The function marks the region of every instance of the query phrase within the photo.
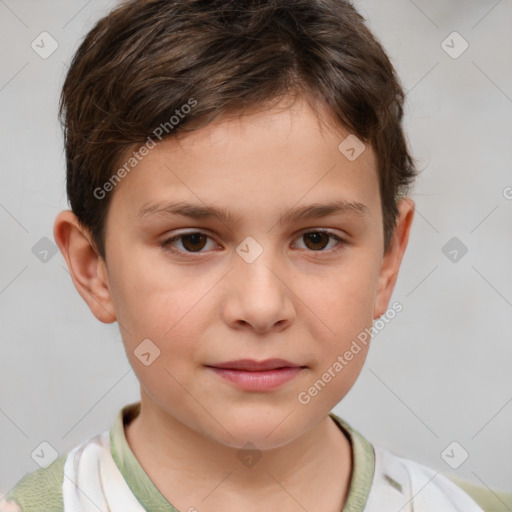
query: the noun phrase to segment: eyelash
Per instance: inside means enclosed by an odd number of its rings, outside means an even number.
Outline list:
[[[308,252],[317,253],[328,253],[335,254],[342,250],[344,247],[350,243],[341,238],[332,231],[324,229],[316,229],[313,230],[302,232],[299,238],[303,237],[305,235],[313,233],[322,233],[329,236],[338,242],[337,246],[333,249],[327,250],[308,250]],[[170,252],[178,254],[193,254],[199,256],[206,253],[200,252],[196,252],[196,253],[188,251],[178,250],[172,247],[171,243],[185,236],[196,234],[201,234],[206,236],[211,239],[210,235],[201,231],[192,231],[179,234],[169,238],[160,243],[161,247]]]

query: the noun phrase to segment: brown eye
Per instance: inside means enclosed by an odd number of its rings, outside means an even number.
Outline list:
[[[188,250],[192,252],[196,250],[201,250],[205,246],[206,240],[208,237],[200,233],[195,233],[193,234],[181,235],[183,246]]]
[[[308,241],[312,244],[310,245],[306,242],[307,247],[313,250],[320,250],[324,249],[327,245],[331,236],[324,232],[313,232],[309,233],[303,234],[304,240]]]
[[[317,230],[303,233],[300,238],[304,243],[307,249],[314,252],[327,253],[333,253],[342,249],[347,243],[347,242],[332,232],[325,230]],[[331,239],[335,241],[334,247],[326,249]]]
[[[181,255],[195,253],[199,255],[205,253],[204,249],[207,245],[209,240],[213,240],[205,233],[197,231],[197,232],[182,233],[169,238],[160,243],[161,247],[170,252]],[[316,230],[303,233],[298,240],[303,240],[305,244],[305,249],[314,252],[330,254],[335,253],[343,249],[348,243],[331,231],[323,230]],[[333,246],[328,247],[330,241],[334,242]],[[177,242],[181,242],[181,247],[177,247]]]
[[[177,235],[165,240],[160,245],[171,252],[186,253],[200,253],[207,244],[207,242],[210,237],[204,233],[200,232],[193,232],[189,233],[184,233]],[[178,241],[181,241],[181,244],[184,249],[176,248],[173,244]]]

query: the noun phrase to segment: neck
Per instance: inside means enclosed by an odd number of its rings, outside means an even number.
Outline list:
[[[188,510],[191,503],[201,503],[201,510],[229,510],[224,505],[235,506],[235,502],[247,510],[261,510],[262,504],[280,504],[280,510],[288,510],[284,504],[288,502],[289,510],[302,510],[299,504],[308,510],[340,511],[348,494],[352,464],[351,444],[332,418],[326,417],[308,431],[284,446],[264,451],[244,452],[248,457],[244,458],[240,449],[225,445],[189,427],[159,408],[141,392],[141,412],[125,429],[126,439],[134,454],[145,471],[164,497],[180,510]],[[319,508],[319,501],[325,505]]]

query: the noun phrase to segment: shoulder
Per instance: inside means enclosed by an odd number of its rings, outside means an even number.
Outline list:
[[[98,478],[98,465],[110,454],[109,429],[88,439],[79,444],[59,457],[47,468],[40,468],[24,476],[7,494],[0,502],[0,512],[62,512],[64,508],[64,503],[68,504],[70,496],[74,496],[77,492],[79,477],[80,479],[80,488]]]
[[[57,459],[47,468],[40,468],[24,476],[8,494],[0,502],[0,512],[29,512],[33,511],[42,512],[59,512],[63,510],[62,489],[62,484],[64,473],[64,465],[68,454],[64,454]]]
[[[484,485],[480,485],[451,474],[447,474],[446,476],[466,492],[487,512],[502,512],[504,507],[508,510],[512,511],[512,492],[499,490],[495,488],[490,488]]]
[[[376,511],[382,512],[382,503],[389,504],[394,511],[395,506],[402,511],[427,512],[483,512],[473,499],[457,485],[440,472],[412,460],[400,457],[380,447],[374,445],[375,457],[375,472],[372,486],[365,511],[371,512]]]

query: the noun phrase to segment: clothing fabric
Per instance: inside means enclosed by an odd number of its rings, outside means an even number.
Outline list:
[[[25,476],[7,495],[0,503],[0,512],[87,512],[91,511],[112,512],[179,512],[159,491],[142,468],[127,442],[124,427],[140,413],[140,401],[122,407],[111,428],[85,441],[55,461],[46,469],[41,468]],[[349,440],[352,448],[353,465],[348,496],[342,512],[484,512],[459,486],[440,473],[411,460],[400,457],[372,444],[345,421],[331,412],[330,416]]]

